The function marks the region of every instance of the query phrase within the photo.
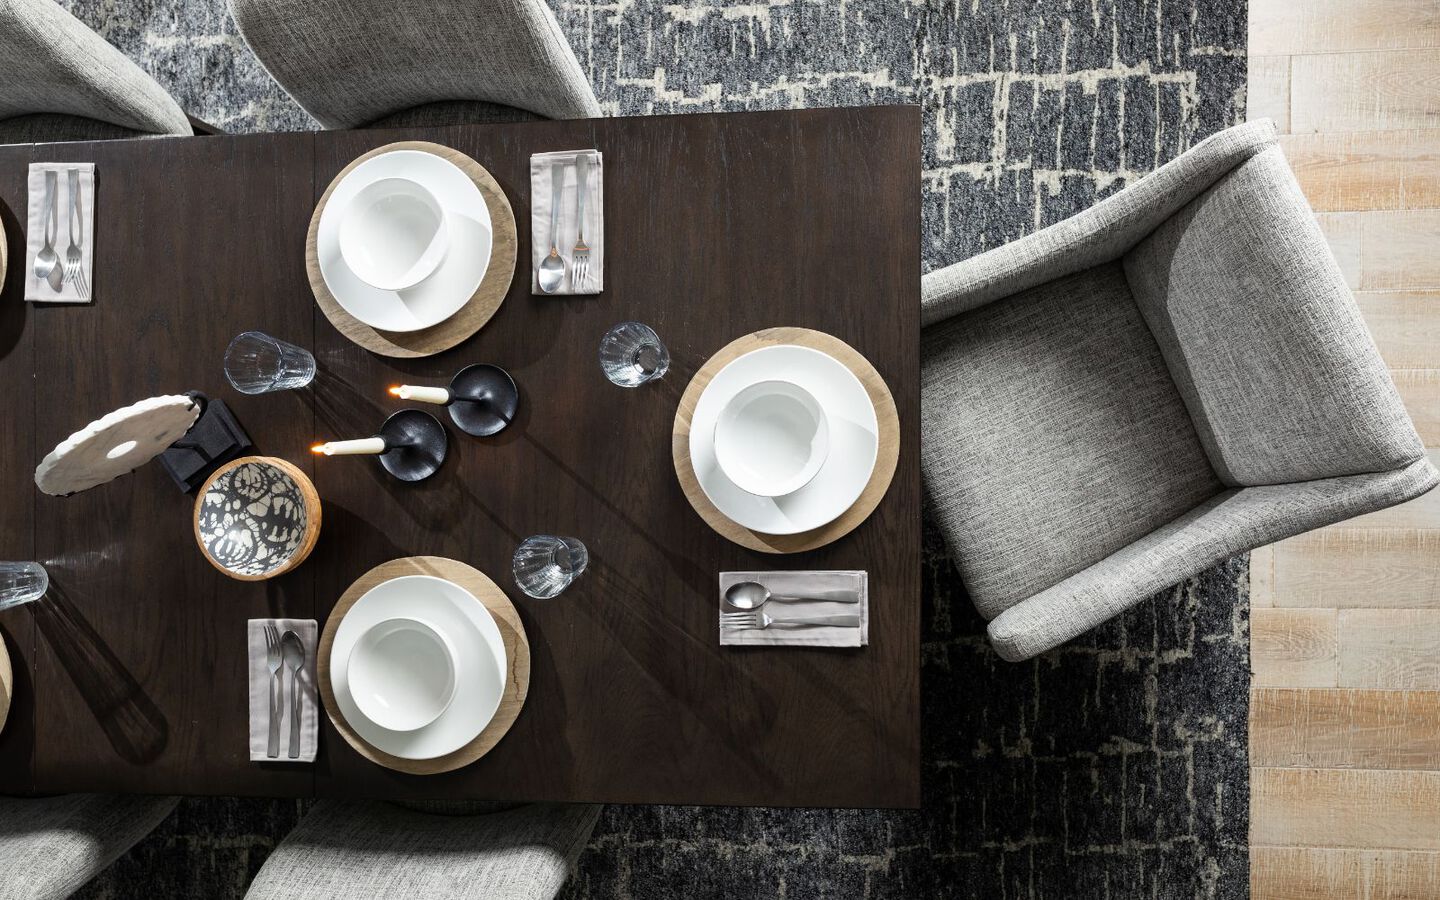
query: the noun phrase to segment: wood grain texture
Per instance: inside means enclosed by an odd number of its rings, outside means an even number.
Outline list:
[[[1350,519],[1331,527],[1342,529],[1373,528],[1386,528],[1396,530],[1440,530],[1440,488],[1404,503]],[[1440,467],[1440,447],[1426,450],[1426,455],[1433,465]]]
[[[1256,689],[1250,695],[1250,764],[1264,767],[1440,770],[1440,691],[1389,691],[1334,689]]]
[[[317,676],[324,705],[330,721],[355,751],[373,763],[411,775],[432,775],[450,771],[471,764],[491,750],[509,730],[523,707],[530,685],[530,647],[517,611],[506,595],[487,575],[464,563],[439,557],[407,557],[381,564],[357,579],[335,604],[324,627],[317,656]],[[499,707],[486,727],[467,745],[445,756],[426,760],[412,760],[393,756],[372,746],[353,730],[337,705],[331,678],[330,661],[336,634],[345,615],[364,594],[388,580],[411,575],[423,575],[447,580],[465,589],[487,608],[499,628],[506,653],[508,674]]]
[[[1429,851],[1380,850],[1320,848],[1251,847],[1251,900],[1417,900],[1434,900],[1440,881],[1440,853]]]
[[[192,518],[192,531],[197,545],[207,560],[218,570],[228,577],[243,581],[262,581],[281,576],[296,568],[308,558],[318,540],[322,523],[322,506],[320,498],[309,478],[302,470],[285,460],[274,457],[244,456],[218,467],[197,491]],[[262,464],[282,470],[295,484],[304,500],[306,524],[305,537],[289,558],[281,566],[260,575],[243,575],[226,568],[204,551],[199,525],[205,497],[216,480],[238,467],[250,463]]]
[[[1427,448],[1440,448],[1440,369],[1405,369],[1390,372],[1396,387],[1418,433]]]
[[[1432,290],[1440,288],[1440,255],[1433,251],[1440,238],[1440,208],[1390,211],[1318,213],[1317,219],[1350,287],[1358,291],[1399,291]]]
[[[1393,370],[1421,369],[1440,370],[1440,290],[1399,292],[1356,292],[1355,298],[1384,361]]]
[[[1290,0],[1252,0],[1249,4],[1248,51],[1253,54],[1294,54],[1373,50],[1386,50],[1440,47],[1440,7],[1432,0],[1325,0],[1321,2],[1294,2]]]
[[[606,291],[596,297],[534,298],[521,277],[492,321],[462,347],[421,359],[380,358],[344,338],[316,311],[321,372],[314,393],[320,418],[333,435],[373,429],[390,409],[387,384],[444,382],[466,363],[489,361],[511,372],[522,394],[517,420],[494,439],[455,438],[439,475],[419,484],[397,484],[371,460],[335,457],[318,462],[315,482],[326,504],[326,533],[302,572],[315,572],[322,613],[361,574],[383,561],[410,555],[441,555],[492,573],[508,572],[515,547],[528,534],[576,535],[590,548],[590,568],[562,596],[546,602],[525,597],[504,580],[531,642],[530,699],[507,737],[475,764],[440,775],[412,776],[379,767],[352,751],[327,721],[327,766],[316,771],[321,796],[829,806],[910,806],[919,803],[920,491],[918,460],[919,364],[918,109],[873,108],[631,118],[431,129],[408,134],[456,148],[482,163],[511,198],[518,221],[529,221],[529,155],[558,148],[595,147],[605,153],[605,218],[611,245],[648,249],[607,255]],[[719,646],[715,615],[718,571],[775,568],[777,558],[727,542],[693,513],[673,473],[670,437],[682,389],[704,361],[737,336],[782,324],[833,333],[867,357],[892,390],[901,425],[900,459],[890,490],[870,518],[838,542],[785,560],[785,568],[867,569],[873,599],[871,645],[856,652],[737,652]],[[610,326],[629,319],[652,325],[672,353],[669,375],[632,391],[612,385],[598,368],[597,345]],[[392,131],[317,135],[319,186],[362,152],[397,139]],[[519,257],[528,259],[528,228],[521,231]]]
[[[1251,664],[1254,686],[1334,686],[1337,680],[1338,618],[1335,610],[1281,609],[1255,608],[1251,616]]]
[[[1327,769],[1251,768],[1251,845],[1440,850],[1440,772]]]
[[[1268,118],[1274,120],[1278,133],[1283,134],[1290,132],[1290,57],[1284,56],[1252,55],[1248,58],[1248,67],[1246,119],[1252,121]]]
[[[1341,524],[1288,539],[1275,545],[1274,603],[1280,607],[1326,607],[1334,609],[1365,607],[1440,608],[1440,531],[1427,528],[1349,527]]]
[[[470,338],[492,318],[504,300],[514,277],[517,254],[516,219],[508,198],[490,173],[472,158],[449,147],[425,141],[401,141],[375,148],[354,159],[333,178],[314,209],[306,239],[306,265],[312,291],[320,308],[333,326],[350,340],[380,355],[406,358],[432,355],[454,347]],[[409,150],[432,153],[454,163],[476,183],[489,210],[492,227],[491,260],[479,286],[465,306],[448,319],[429,328],[405,333],[378,330],[354,318],[334,298],[325,282],[317,257],[317,239],[320,219],[331,195],[340,181],[361,163],[377,155],[398,150]]]
[[[14,685],[14,677],[9,654],[5,644],[4,635],[0,633],[0,732],[3,732],[5,723],[10,709]]]
[[[1339,611],[1338,685],[1342,687],[1397,690],[1440,690],[1440,609],[1411,610],[1399,609],[1347,609]]]
[[[1279,142],[1311,206],[1317,211],[1350,211],[1434,208],[1440,205],[1440,142],[1434,129],[1412,129],[1408,130],[1327,134],[1282,135]]]
[[[738,544],[759,552],[788,554],[816,549],[840,539],[862,523],[873,511],[888,491],[900,456],[900,425],[895,403],[888,387],[873,366],[849,345],[835,337],[809,329],[788,327],[770,329],[737,338],[710,358],[692,377],[677,407],[672,434],[672,454],[675,473],[690,505],[711,528]],[[879,435],[876,462],[868,483],[855,503],[834,521],[813,530],[793,535],[771,535],[747,529],[731,520],[713,505],[700,485],[689,458],[690,422],[704,389],[725,366],[741,356],[761,348],[782,345],[796,345],[818,350],[841,362],[863,385],[876,411]]]
[[[1272,544],[1253,549],[1250,554],[1250,602],[1252,607],[1274,607],[1274,550]]]
[[[1386,131],[1440,126],[1440,105],[1435,101],[1440,88],[1440,55],[1428,49],[1305,55],[1291,57],[1291,130],[1295,133],[1323,132]]]

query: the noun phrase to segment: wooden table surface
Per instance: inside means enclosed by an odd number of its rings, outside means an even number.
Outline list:
[[[0,628],[16,666],[16,702],[0,742],[0,793],[87,791],[284,796],[469,797],[509,800],[828,806],[919,805],[920,522],[919,429],[919,112],[914,106],[610,119],[497,126],[164,139],[0,148],[0,211],[12,259],[0,306],[0,558],[42,560],[54,585],[45,600],[0,614]],[[264,616],[325,617],[346,586],[377,563],[417,553],[455,557],[487,572],[515,599],[533,650],[529,699],[511,732],[480,762],[444,776],[405,776],[365,762],[326,722],[315,766],[248,761],[245,619]],[[808,326],[840,336],[867,356],[890,385],[899,409],[903,445],[894,485],[874,515],[848,537],[817,551],[780,558],[742,549],[709,530],[685,501],[670,464],[670,426],[683,386],[707,357],[738,335],[779,324]],[[438,141],[475,157],[499,179],[519,219],[521,265],[504,306],[479,334],[452,351],[416,361],[382,359],[346,341],[318,311],[307,284],[303,251],[310,212],[331,178],[359,153],[404,138]],[[310,472],[325,503],[323,531],[313,556],[290,575],[251,584],[224,578],[203,559],[191,537],[191,503],[156,465],[69,499],[41,495],[32,468],[51,447],[94,417],[147,396],[199,389],[228,402],[262,453],[288,458]],[[388,384],[443,383],[464,364],[486,361],[508,368],[523,394],[518,422],[494,439],[476,440],[451,429],[451,456],[438,476],[414,486],[388,479],[371,459],[311,457],[312,440],[369,435],[391,408]],[[720,648],[716,631],[717,574],[725,569],[868,569],[871,589],[871,645],[859,650]],[[597,297],[532,298],[527,281],[530,153],[586,146],[605,153],[606,291]],[[30,161],[94,161],[98,165],[93,305],[31,305],[23,302],[25,183]],[[314,349],[321,370],[311,389],[250,398],[228,388],[220,362],[230,337],[255,328]],[[567,592],[551,602],[523,597],[507,573],[515,544],[532,532],[577,535],[591,548],[590,570]],[[609,385],[597,367],[596,344],[610,325],[631,318],[652,325],[675,359],[665,380],[630,391]]]

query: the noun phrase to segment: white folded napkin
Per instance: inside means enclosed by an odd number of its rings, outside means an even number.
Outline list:
[[[719,613],[734,612],[725,603],[725,593],[733,585],[743,582],[758,582],[775,594],[802,597],[820,593],[843,592],[859,597],[859,603],[809,601],[805,602],[768,602],[760,610],[775,620],[824,616],[859,615],[859,628],[824,626],[758,629],[720,629],[720,644],[736,646],[797,646],[858,647],[868,645],[868,574],[864,571],[812,571],[783,572],[721,572],[719,578]]]
[[[52,246],[61,265],[69,264],[67,252],[71,243],[72,206],[68,173],[71,168],[77,170],[79,179],[81,268],[87,285],[93,286],[92,261],[94,223],[94,163],[33,163],[29,165],[25,300],[33,302],[71,303],[89,302],[91,294],[82,295],[79,285],[68,279],[57,293],[47,281],[37,278],[34,271],[35,260],[45,243],[46,200],[46,172],[56,172],[53,198],[55,218],[51,225]]]
[[[317,624],[315,620],[285,619],[248,619],[250,760],[262,762],[313,762],[317,754],[319,705],[316,678]],[[274,624],[282,637],[287,630],[296,631],[306,651],[304,666],[299,670],[301,695],[301,737],[299,758],[289,757],[292,721],[291,706],[293,685],[292,672],[288,665],[283,665],[283,693],[279,709],[281,726],[278,757],[267,756],[270,726],[269,705],[270,675],[264,629],[265,624]]]
[[[560,286],[552,295],[599,294],[603,289],[604,232],[603,223],[603,155],[597,150],[574,150],[532,154],[530,167],[532,228],[532,294],[544,295],[539,286],[538,267],[550,250],[552,217],[553,167],[560,167],[563,183],[558,217],[557,248],[565,264],[565,276]],[[583,284],[577,288],[574,282],[573,253],[577,238],[577,206],[578,168],[576,162],[581,155],[588,160],[584,217],[584,238],[590,249],[588,272]]]

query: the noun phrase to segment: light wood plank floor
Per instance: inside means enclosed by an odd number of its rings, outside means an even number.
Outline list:
[[[1256,900],[1414,900],[1440,898],[1440,490],[1417,501],[1263,548],[1252,556],[1251,883]],[[1440,0],[1250,0],[1249,116],[1274,118],[1283,134],[1282,144],[1333,248],[1385,361],[1434,461],[1440,458]]]

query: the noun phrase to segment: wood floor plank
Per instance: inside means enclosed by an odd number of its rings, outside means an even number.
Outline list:
[[[1433,900],[1440,895],[1440,853],[1429,851],[1315,848],[1251,847],[1251,900]]]
[[[1440,369],[1440,290],[1427,291],[1377,292],[1356,292],[1355,299],[1384,360],[1391,369]]]
[[[1325,769],[1255,768],[1251,769],[1251,845],[1440,850],[1440,772]]]
[[[1440,690],[1440,609],[1347,609],[1338,611],[1338,683],[1339,687],[1393,690]]]
[[[1257,687],[1334,687],[1338,682],[1338,612],[1330,609],[1286,609],[1256,608],[1251,610],[1251,655],[1252,683]]]
[[[1350,528],[1341,524],[1291,538],[1275,545],[1274,603],[1278,607],[1369,608],[1440,608],[1440,530],[1409,528]]]
[[[1290,130],[1296,133],[1372,131],[1435,127],[1440,124],[1440,55],[1428,49],[1302,55],[1290,57]]]
[[[1440,370],[1427,370],[1412,369],[1391,371],[1392,377],[1409,414],[1426,448],[1440,447]]]
[[[1440,135],[1433,129],[1414,129],[1399,131],[1282,135],[1280,144],[1312,207],[1318,211],[1396,210],[1440,207]]]
[[[1263,607],[1270,607],[1274,605],[1274,551],[1272,546],[1264,546],[1250,551],[1250,601],[1252,608]]]
[[[1251,55],[1248,60],[1247,91],[1247,122],[1267,118],[1274,120],[1278,131],[1283,134],[1290,130],[1290,107],[1289,57]]]
[[[1250,764],[1264,767],[1440,770],[1440,691],[1389,691],[1334,689],[1284,689],[1262,688],[1250,692]]]
[[[1415,291],[1440,289],[1440,254],[1435,251],[1440,245],[1440,209],[1320,213],[1316,217],[1352,289],[1360,291]]]
[[[1428,48],[1440,47],[1440,6],[1432,0],[1325,0],[1321,2],[1296,2],[1292,0],[1251,0],[1249,7],[1249,50],[1261,54],[1290,54],[1389,49]]]
[[[1415,499],[1402,504],[1347,520],[1333,528],[1343,528],[1440,529],[1440,487]],[[1433,465],[1440,467],[1440,449],[1432,448],[1425,452]]]

